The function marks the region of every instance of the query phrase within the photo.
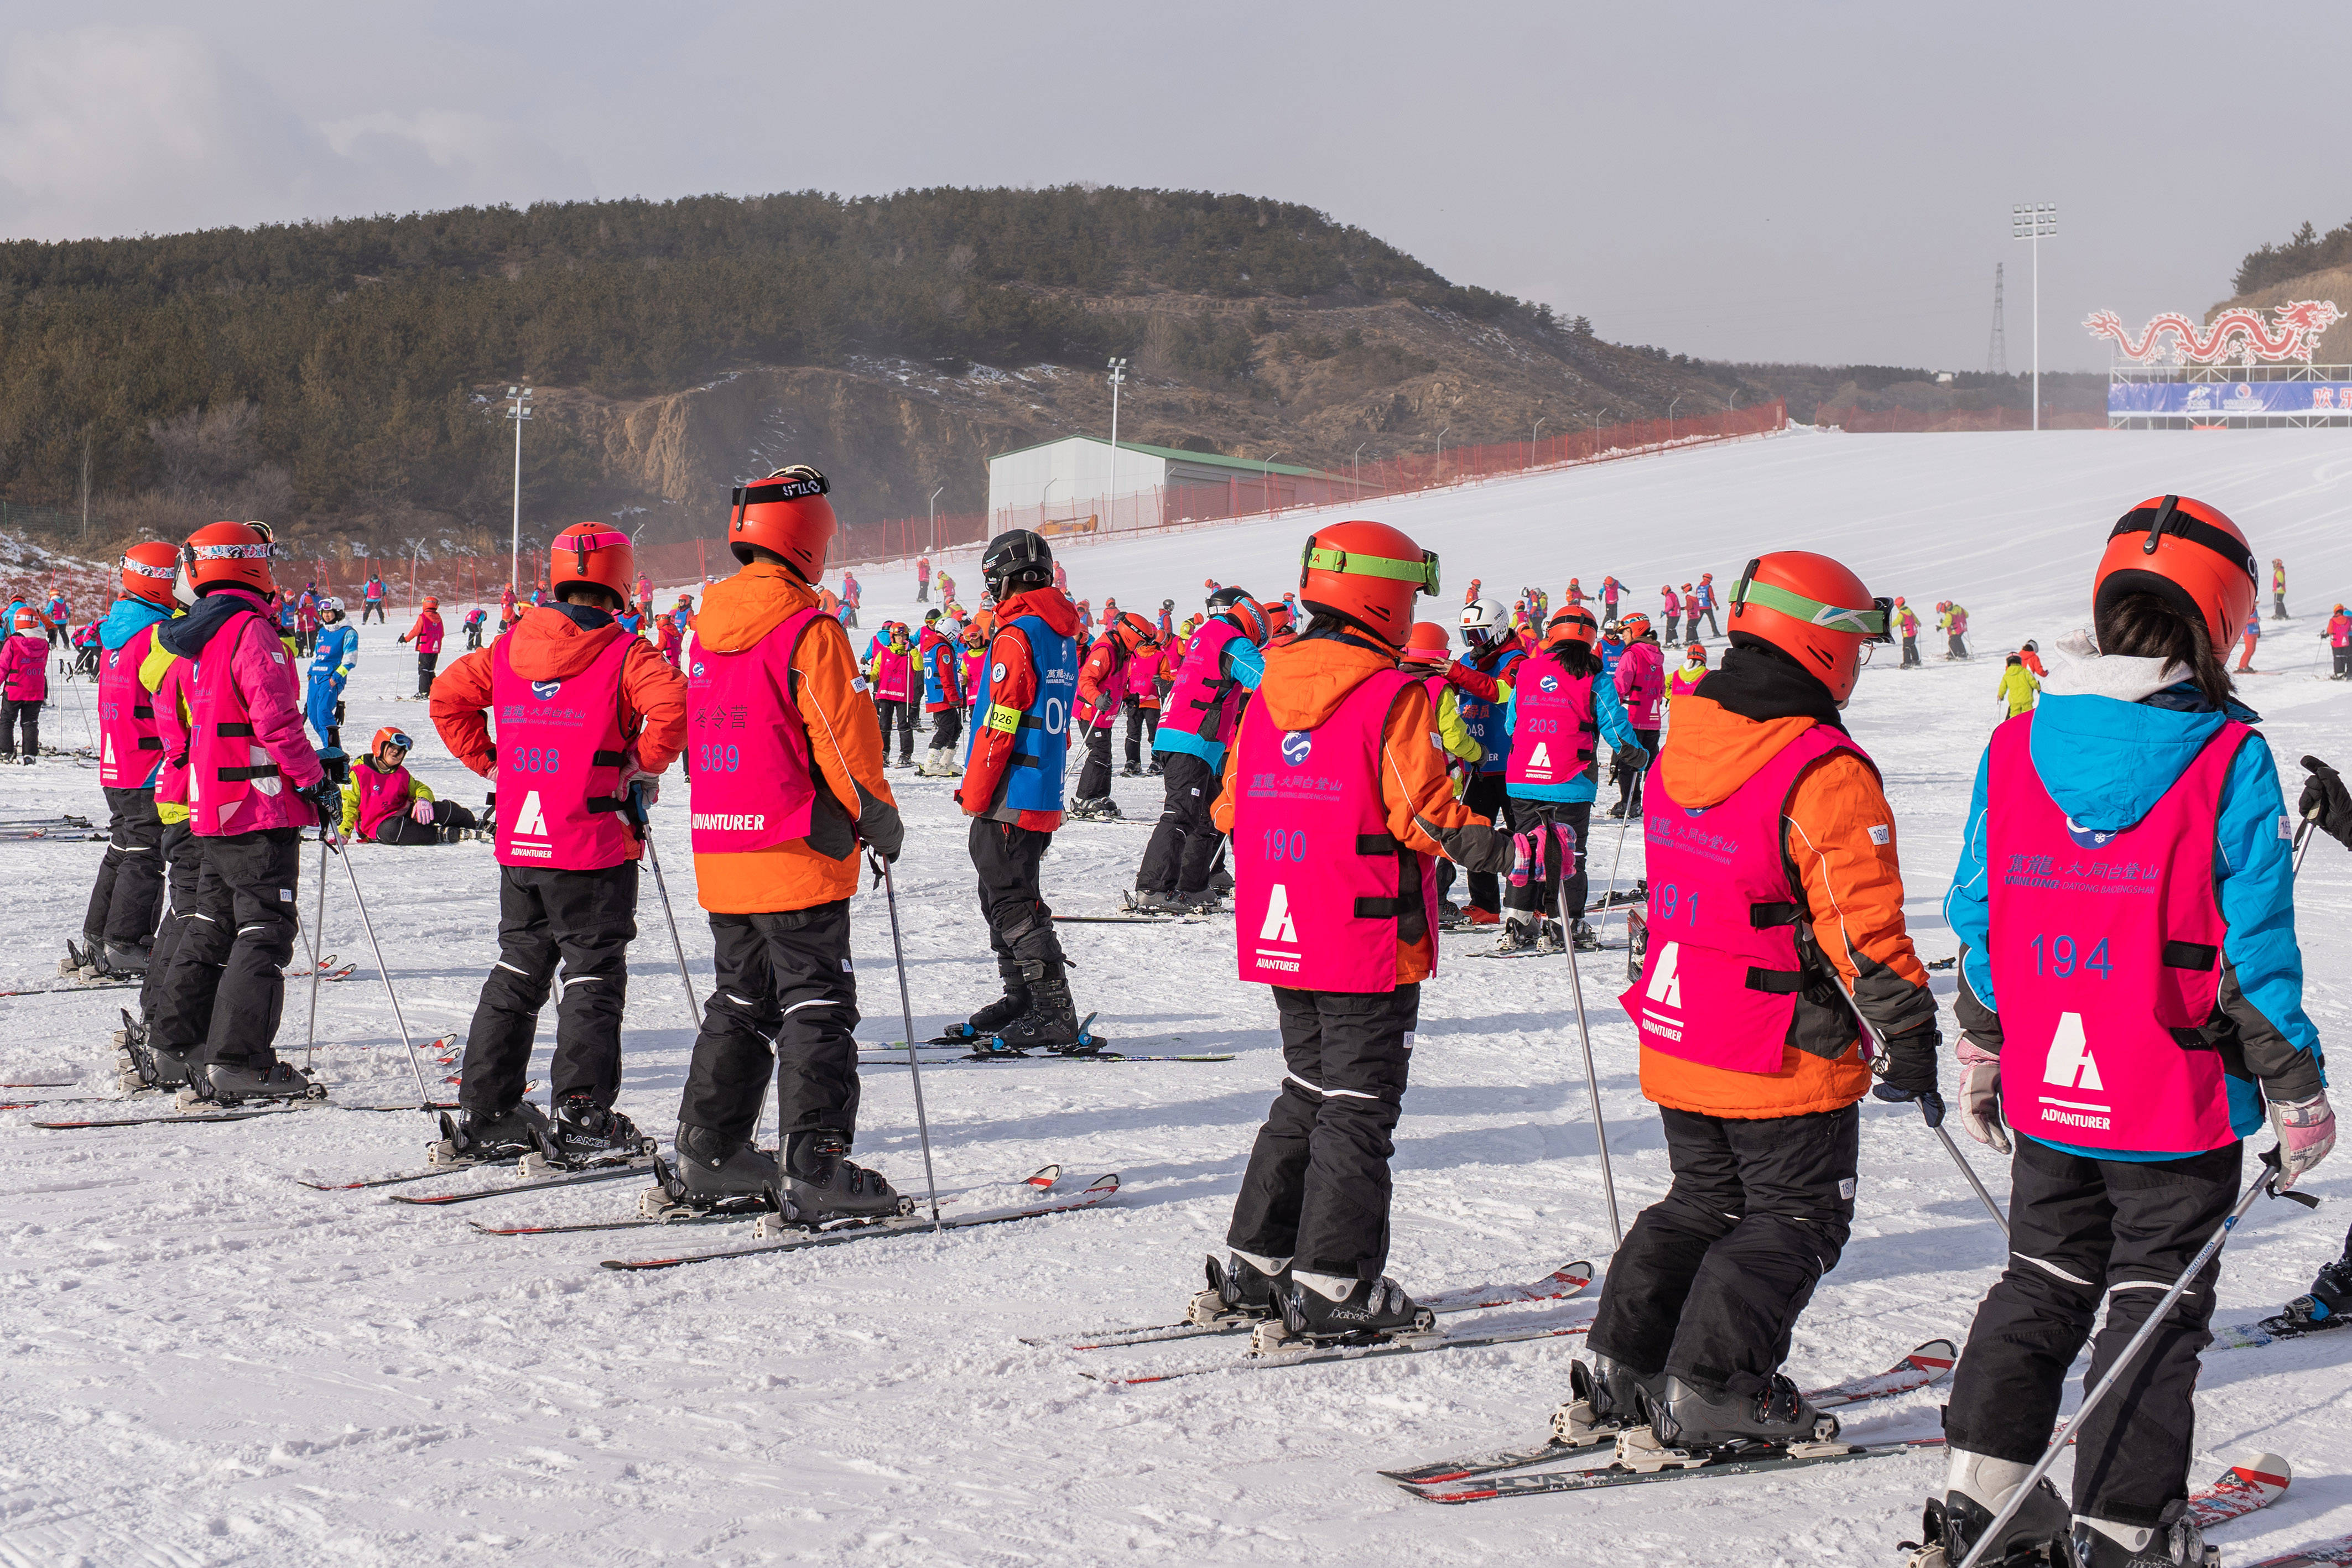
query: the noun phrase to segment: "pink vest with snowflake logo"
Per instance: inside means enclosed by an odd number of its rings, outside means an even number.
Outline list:
[[[698,641],[688,674],[688,771],[690,789],[692,848],[697,854],[748,852],[776,848],[808,837],[814,799],[806,723],[793,700],[792,663],[801,637],[822,613],[813,605],[785,619],[747,649],[719,652]]]
[[[1641,978],[1619,997],[1644,1047],[1686,1061],[1736,1071],[1769,1073],[1781,1070],[1803,977],[1796,925],[1808,911],[1801,891],[1791,884],[1782,844],[1786,805],[1804,770],[1817,760],[1841,751],[1868,757],[1835,727],[1816,724],[1803,731],[1724,800],[1710,808],[1686,808],[1671,798],[1660,760],[1653,764],[1643,783],[1643,823],[1648,873],[1647,945]]]
[[[1403,671],[1376,672],[1350,693],[1324,724],[1312,730],[1283,731],[1267,715],[1268,704],[1254,701],[1243,715],[1234,768],[1235,803],[1232,841],[1239,973],[1242,979],[1302,989],[1362,993],[1393,991],[1401,926],[1407,942],[1435,927],[1437,898],[1433,858],[1402,846],[1389,832],[1381,787],[1380,762],[1385,722],[1399,691],[1415,678]]]
[[[1513,734],[1506,774],[1507,783],[1563,784],[1594,771],[1597,728],[1591,695],[1594,674],[1572,678],[1548,654],[1532,654],[1520,663],[1513,694]]]
[[[581,673],[558,681],[532,681],[512,671],[509,642],[503,638],[492,646],[492,685],[498,768],[496,858],[500,864],[579,870],[606,869],[638,856],[638,845],[620,793],[620,770],[626,761],[618,715],[624,667],[633,639],[619,634]]]
[[[2013,1129],[2046,1142],[2105,1149],[2195,1153],[2233,1143],[2223,1058],[2196,1032],[2210,1019],[2218,998],[2226,924],[2219,906],[2213,871],[2221,790],[2233,760],[2252,730],[2227,722],[2140,821],[2117,831],[2084,830],[2064,814],[2043,786],[2031,757],[2032,712],[2000,724],[1990,745],[1984,848],[1990,878],[1988,955],[2000,1021],[2003,1114]]]

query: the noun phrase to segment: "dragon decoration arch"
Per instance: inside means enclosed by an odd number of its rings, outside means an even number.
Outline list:
[[[2093,336],[2112,338],[2126,360],[2143,364],[2177,355],[2181,361],[2210,365],[2236,358],[2245,364],[2294,361],[2310,364],[2325,331],[2345,315],[2331,300],[2303,300],[2279,305],[2267,321],[2260,310],[2235,307],[2223,310],[2207,327],[2179,312],[2165,312],[2153,318],[2136,340],[2112,310],[2095,311],[2084,324]]]

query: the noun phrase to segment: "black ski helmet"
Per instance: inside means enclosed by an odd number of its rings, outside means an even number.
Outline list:
[[[992,538],[986,548],[982,563],[982,582],[999,601],[1027,587],[1041,586],[1050,580],[1053,558],[1049,545],[1041,536],[1028,529],[1012,529]]]

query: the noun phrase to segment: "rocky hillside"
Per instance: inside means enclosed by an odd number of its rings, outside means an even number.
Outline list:
[[[649,523],[653,540],[708,530],[732,484],[785,460],[814,461],[835,479],[835,502],[848,521],[920,514],[935,488],[941,511],[980,510],[989,454],[1110,424],[1106,357],[1131,359],[1119,434],[1139,441],[1318,465],[1492,440],[1632,417],[1696,413],[1768,394],[1727,369],[1597,340],[1584,322],[1442,277],[1374,237],[1294,204],[1194,193],[1068,188],[1052,191],[927,191],[857,202],[816,195],[552,204],[105,242],[0,245],[0,496],[21,504],[77,506],[87,471],[96,513],[119,533],[222,515],[262,516],[345,539],[474,542],[505,535],[512,455],[499,397],[511,382],[540,391],[524,452],[526,529],[614,514]]]

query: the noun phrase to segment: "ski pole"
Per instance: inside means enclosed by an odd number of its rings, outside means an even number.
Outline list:
[[[1958,1568],[1974,1568],[1990,1542],[1996,1540],[2090,1415],[2117,1384],[2170,1309],[2207,1263],[2219,1252],[2230,1233],[2250,1209],[2254,1200],[2267,1192],[2315,1208],[2319,1200],[2307,1195],[2276,1189],[2280,1151],[2275,1147],[2262,1156],[2263,1168],[2235,1207],[2167,1291],[2065,1426],[2054,1436],[2040,1459],[2015,1490],[1960,1563]]]
[[[2315,821],[2307,819],[2299,825],[2294,862],[2291,874],[2298,877],[2305,856],[2307,852],[2314,832]]]
[[[420,1110],[429,1110],[431,1103],[431,1095],[425,1083],[420,1064],[394,988],[390,974],[368,914],[352,863],[347,854],[341,854],[359,913],[395,1017],[395,1021],[407,1051],[420,1095]]]
[[[322,962],[324,890],[327,874],[328,841],[322,830],[320,840],[321,847],[320,868],[316,880],[314,920],[310,946],[312,968],[308,1026],[306,1036],[306,1073],[310,1069],[315,1048],[316,1021],[321,980]]]
[[[920,1082],[919,1064],[911,1022],[911,1006],[895,889],[889,862],[874,852],[871,858],[887,895],[895,959],[902,1002],[902,1019],[915,1106],[936,1235],[942,1232],[925,1106]]]
[[[1615,1245],[1622,1247],[1623,1238],[1606,1137],[1604,1119],[1580,980],[1580,969],[1576,961],[1576,950],[1571,938],[1564,946],[1570,968],[1575,1013],[1602,1169],[1603,1186]],[[1563,936],[1568,934],[1567,877],[1564,873],[1559,883],[1558,903],[1562,920]],[[1572,863],[1573,847],[1568,852],[1569,862]]]
[[[1928,1122],[1928,1108],[1924,1099],[1918,1102],[1922,1117],[1944,1146],[1966,1180],[2006,1239],[2011,1232],[2008,1220],[1950,1134],[1939,1123]],[[1863,1015],[1855,999],[1842,982],[1835,987],[1866,1039],[1870,1040],[1876,1051],[1885,1051],[1885,1044]]]
[[[701,1011],[692,986],[678,932],[658,859],[657,848],[651,836],[649,821],[643,797],[643,781],[633,781],[628,791],[628,810],[640,841],[645,845],[673,943],[673,947],[689,1009],[689,1030],[698,1033],[702,1021]]]
[[[1612,903],[1616,890],[1616,881],[1625,841],[1633,817],[1630,809],[1624,818],[1621,820],[1621,827],[1612,861],[1609,888],[1604,894],[1604,902],[1598,925],[1604,924],[1616,905]],[[1631,903],[1622,906],[1630,911]]]

